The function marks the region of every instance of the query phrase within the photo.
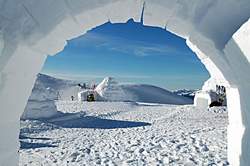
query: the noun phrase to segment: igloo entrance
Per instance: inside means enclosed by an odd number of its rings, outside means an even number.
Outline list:
[[[213,78],[226,81],[226,88],[229,113],[228,142],[228,156],[230,164],[235,165],[248,165],[250,148],[248,145],[249,139],[249,110],[250,106],[248,101],[250,92],[249,83],[250,77],[248,73],[250,69],[249,62],[249,49],[246,44],[249,43],[249,26],[250,6],[248,0],[226,2],[226,1],[215,2],[199,1],[201,2],[177,1],[174,3],[169,1],[131,0],[119,1],[109,0],[104,2],[100,1],[62,1],[58,1],[50,2],[46,1],[36,2],[27,1],[18,3],[11,0],[9,1],[0,1],[1,7],[1,31],[0,44],[1,48],[0,65],[1,74],[0,81],[1,85],[0,92],[0,102],[2,115],[0,127],[1,136],[0,151],[0,162],[4,165],[17,165],[18,159],[17,149],[19,145],[18,140],[19,124],[19,120],[35,80],[37,74],[41,69],[47,55],[52,55],[62,50],[68,40],[85,33],[88,30],[109,21],[114,22],[125,22],[132,17],[136,21],[140,20],[142,11],[144,11],[143,23],[146,25],[161,27],[170,31],[186,39],[189,46],[200,58],[210,73]]]
[[[179,105],[188,104],[193,104],[192,98],[197,89],[201,89],[202,83],[210,77],[208,72],[195,54],[187,46],[185,40],[161,28],[143,26],[142,22],[137,23],[130,19],[127,23],[116,24],[106,23],[91,30],[85,34],[69,41],[63,51],[54,56],[48,57],[42,70],[43,74],[39,74],[36,83],[25,110],[22,119],[29,118],[48,117],[41,114],[42,110],[46,114],[46,109],[54,107],[52,106],[46,106],[46,101],[52,101],[53,105],[53,100],[82,101],[86,101],[89,95],[93,94],[94,100],[101,101],[117,101],[146,102],[164,104],[175,104]],[[144,91],[144,96],[138,92],[130,92],[131,90],[137,91],[141,90],[134,87],[127,87],[129,83],[137,85],[146,85],[141,87]],[[183,90],[188,91],[189,95],[183,96],[183,94],[174,97],[174,95]],[[95,87],[100,83],[106,87]],[[167,98],[167,91],[172,94]],[[59,78],[64,79],[65,85],[63,83]],[[103,89],[107,89],[107,92],[103,93]],[[153,94],[148,93],[150,88]],[[48,112],[50,117],[54,114]],[[162,93],[155,91],[160,91],[161,87]],[[206,87],[211,90],[212,87]]]

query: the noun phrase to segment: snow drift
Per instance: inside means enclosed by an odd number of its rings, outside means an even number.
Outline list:
[[[32,92],[30,96],[24,112],[21,117],[21,119],[34,119],[49,118],[55,116],[56,116],[60,113],[57,110],[55,103],[55,100],[64,99],[70,99],[70,95],[77,93],[77,91],[79,87],[75,86],[78,85],[73,81],[64,80],[55,78],[47,75],[42,74],[38,74],[37,79],[33,88]]]
[[[76,97],[76,95],[80,88],[81,87],[77,86],[77,82],[75,81],[61,79],[55,78],[51,76],[43,74],[38,74],[37,79],[36,81],[30,97],[29,99],[32,100],[42,100],[46,99],[55,100],[69,100],[71,95],[75,95],[73,96]]]
[[[125,92],[131,94],[129,95],[134,96],[134,101],[140,102],[151,103],[170,104],[182,105],[187,104],[193,104],[193,100],[189,98],[177,95],[169,91],[165,90],[165,89],[150,85],[142,84],[138,84],[140,85],[121,85],[121,87]]]
[[[105,99],[109,101],[124,101],[141,102],[150,103],[171,104],[191,104],[193,103],[192,99],[187,98],[182,96],[179,96],[173,93],[162,88],[150,85],[142,84],[120,84],[113,79],[115,78],[107,77],[97,86],[96,91]]]
[[[71,100],[71,96],[74,96],[75,100],[82,93],[82,89],[78,85],[76,82],[72,81],[59,79],[46,75],[42,74],[38,74],[36,82],[21,119],[33,119],[50,118],[59,114],[56,107],[55,102],[57,100]],[[107,77],[93,90],[99,96],[96,101],[117,101],[121,102],[125,101],[134,102],[157,103],[164,104],[175,104],[180,105],[193,103],[192,99],[185,97],[177,95],[171,92],[161,88],[155,86],[142,84],[120,84],[113,79],[115,78]]]

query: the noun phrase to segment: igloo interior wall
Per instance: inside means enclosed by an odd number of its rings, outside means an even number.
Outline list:
[[[188,45],[199,57],[210,73],[212,78],[218,81],[227,88],[227,95],[229,115],[228,138],[228,158],[231,165],[236,165],[247,166],[250,161],[250,147],[249,143],[250,133],[250,126],[249,122],[250,118],[250,103],[248,102],[250,93],[250,49],[247,44],[250,40],[250,4],[248,0],[230,0],[226,1],[222,0],[210,0],[206,1],[190,0],[175,1],[169,0],[76,0],[57,0],[53,1],[49,0],[38,1],[30,0],[21,1],[11,0],[0,0],[0,96],[0,109],[1,113],[0,122],[1,141],[0,144],[0,161],[1,165],[18,165],[18,152],[19,144],[18,140],[19,130],[19,118],[23,111],[33,85],[36,78],[36,74],[40,71],[47,55],[53,55],[61,51],[64,47],[68,40],[84,34],[88,30],[109,21],[112,23],[123,23],[132,18],[135,21],[143,20],[144,25],[160,27],[172,32],[186,39]]]

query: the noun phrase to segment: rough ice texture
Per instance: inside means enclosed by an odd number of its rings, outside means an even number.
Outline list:
[[[166,29],[188,40],[191,47],[205,65],[212,77],[223,80],[228,83],[227,90],[228,96],[229,126],[228,131],[229,139],[229,160],[231,165],[248,165],[250,162],[250,147],[248,142],[250,137],[249,125],[250,114],[249,112],[250,108],[249,97],[250,92],[249,57],[249,48],[247,44],[249,41],[249,27],[250,5],[249,0],[205,0],[183,0],[179,1],[165,0],[73,0],[57,0],[53,1],[49,0],[38,1],[30,0],[23,1],[9,0],[0,0],[0,95],[1,117],[0,128],[1,136],[0,151],[0,161],[1,165],[17,165],[18,134],[19,126],[19,118],[24,109],[33,85],[35,81],[36,75],[40,70],[47,55],[53,55],[63,49],[68,40],[83,34],[88,30],[109,21],[113,23],[120,22],[125,22],[131,18],[139,22],[143,8],[143,16],[142,20],[145,25],[161,27]],[[237,142],[232,144],[233,137],[235,137]],[[236,146],[236,150],[231,150]]]

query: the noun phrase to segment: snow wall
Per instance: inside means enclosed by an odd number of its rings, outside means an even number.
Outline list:
[[[144,25],[151,26],[160,27],[186,39],[188,45],[197,55],[210,73],[211,77],[222,81],[227,89],[227,95],[229,116],[228,137],[228,158],[231,165],[235,166],[239,165],[246,166],[250,164],[250,102],[248,102],[250,95],[250,49],[249,45],[250,35],[250,4],[249,0],[141,0],[45,0],[40,1],[32,0],[25,0],[21,1],[13,0],[0,0],[0,110],[1,114],[0,119],[0,131],[1,135],[0,148],[0,165],[18,165],[19,131],[19,119],[24,109],[36,78],[36,74],[40,71],[47,55],[53,55],[61,51],[70,39],[83,35],[86,31],[109,21],[112,23],[124,23],[132,18],[136,21],[142,20]]]

